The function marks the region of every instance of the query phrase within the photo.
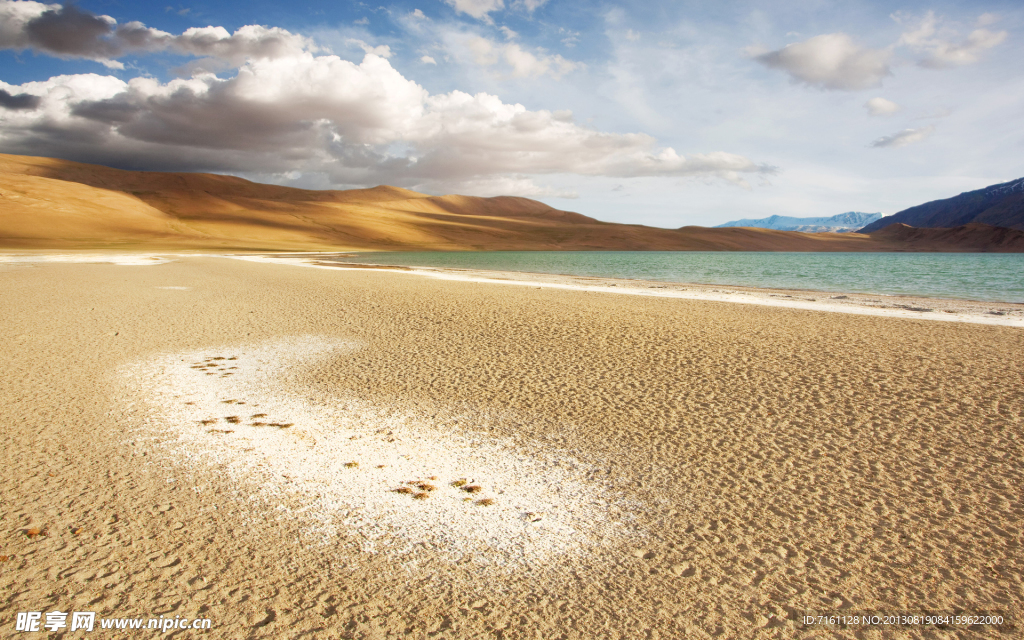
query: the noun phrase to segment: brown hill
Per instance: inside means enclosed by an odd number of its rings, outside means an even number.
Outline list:
[[[923,236],[886,230],[873,235],[791,232],[749,228],[701,228],[666,229],[601,222],[577,213],[558,210],[537,201],[514,197],[433,196],[389,186],[343,191],[314,191],[254,183],[237,177],[207,174],[136,172],[47,158],[0,155],[0,248],[19,249],[280,250],[593,250],[901,251],[912,250],[1024,251],[1020,239],[972,228],[949,235]]]
[[[910,247],[927,246],[933,251],[994,252],[1024,252],[1024,231],[980,223],[971,223],[951,228],[918,228],[896,223],[870,234],[871,237],[883,242],[892,242]]]

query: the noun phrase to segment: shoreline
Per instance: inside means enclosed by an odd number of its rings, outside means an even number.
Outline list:
[[[174,259],[211,257],[323,269],[384,271],[451,281],[476,282],[602,293],[721,302],[872,316],[1017,327],[1024,327],[1024,304],[1017,303],[830,291],[764,288],[742,286],[667,282],[619,278],[440,267],[423,267],[325,262],[324,256],[354,256],[353,252],[326,253],[322,252],[278,254],[264,253],[211,253],[193,254],[153,252],[139,253],[112,253],[74,253],[0,254],[0,265],[13,263],[98,262],[137,266],[162,264]]]
[[[715,285],[536,273],[425,267],[392,267],[373,265],[360,265],[346,268],[359,269],[380,269],[448,280],[480,282],[630,295],[737,303],[840,313],[953,322],[964,322],[991,325],[1024,327],[1024,304],[890,295],[747,287],[736,285]],[[344,268],[321,262],[308,265],[329,268]]]

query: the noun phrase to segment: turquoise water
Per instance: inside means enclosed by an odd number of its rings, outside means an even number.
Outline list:
[[[938,253],[811,253],[789,252],[649,252],[615,251],[561,252],[557,251],[502,252],[444,252],[366,253],[350,258],[336,258],[342,262],[509,271],[651,280],[681,283],[732,285],[768,288],[918,296],[1004,302],[1024,302],[1024,254]]]

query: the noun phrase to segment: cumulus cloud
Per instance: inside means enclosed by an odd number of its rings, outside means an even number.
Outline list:
[[[897,104],[891,101],[881,97],[876,97],[867,101],[864,105],[870,116],[886,116],[891,115],[899,111],[902,108]]]
[[[745,176],[772,173],[773,168],[724,151],[684,156],[670,148],[660,148],[649,135],[606,133],[576,124],[570,111],[531,110],[482,92],[474,95],[458,91],[433,95],[397,71],[387,60],[392,50],[349,39],[366,52],[361,64],[322,54],[311,40],[281,29],[249,25],[231,33],[220,27],[194,28],[176,36],[135,22],[119,24],[110,17],[92,15],[75,7],[0,0],[0,48],[37,51],[64,58],[78,57],[116,64],[115,58],[130,52],[172,52],[197,58],[187,63],[193,74],[166,82],[145,76],[127,80],[96,74],[65,75],[17,86],[0,82],[0,151],[60,157],[135,169],[227,172],[281,177],[298,176],[310,184],[342,186],[387,183],[413,187],[425,185],[473,193],[511,193],[530,196],[574,197],[573,193],[537,185],[532,180],[543,175],[715,177],[746,186]],[[582,65],[538,49],[528,49],[514,41],[494,42],[468,30],[449,34],[482,65],[506,65],[515,77],[561,76]],[[502,6],[500,1],[481,2],[468,7]],[[210,72],[236,69],[228,78]],[[421,63],[436,64],[434,57],[423,55]],[[408,18],[423,23],[429,20],[421,14]],[[541,3],[522,4],[528,11]]]
[[[781,49],[755,55],[756,60],[768,67],[782,70],[789,74],[793,80],[824,89],[839,90],[858,90],[878,86],[884,77],[891,75],[889,64],[892,56],[892,51],[888,49],[870,49],[857,45],[846,33],[832,33],[813,37],[805,41],[787,45]]]
[[[891,17],[906,28],[896,43],[883,49],[872,49],[859,46],[845,33],[824,34],[772,51],[748,47],[747,54],[768,67],[783,70],[795,81],[825,89],[844,90],[862,90],[880,85],[884,77],[891,75],[890,64],[895,49],[902,47],[915,53],[918,66],[935,69],[977,63],[984,52],[1002,43],[1008,35],[1006,31],[991,31],[984,28],[998,21],[998,17],[988,12],[979,16],[974,30],[961,39],[955,30],[943,27],[940,19],[930,10],[920,19],[901,12],[894,13]]]
[[[0,89],[0,106],[6,109],[15,110],[34,109],[38,107],[42,100],[37,96],[23,93],[14,95],[5,90]]]
[[[897,148],[902,147],[922,141],[931,135],[935,129],[934,125],[930,125],[925,127],[914,129],[905,129],[899,132],[879,138],[870,145],[876,148]]]
[[[242,27],[233,34],[222,27],[192,28],[177,36],[157,29],[150,28],[139,22],[118,23],[110,16],[99,16],[83,11],[74,5],[48,5],[32,1],[0,0],[0,49],[31,50],[63,58],[83,58],[97,61],[113,67],[124,67],[114,59],[130,53],[169,51],[183,55],[215,58],[236,67],[248,58],[271,58],[318,50],[312,40],[281,29],[252,25]]]
[[[305,52],[281,58],[249,58],[230,79],[208,74],[162,82],[152,78],[121,79],[93,74],[62,76],[16,86],[0,83],[0,88],[12,95],[30,94],[39,100],[36,110],[0,110],[0,147],[4,152],[42,154],[133,168],[284,174],[290,171],[326,175],[330,184],[495,185],[509,177],[567,174],[624,177],[653,176],[706,176],[745,185],[744,176],[771,173],[774,169],[723,151],[685,156],[670,148],[659,148],[649,135],[605,133],[573,123],[572,113],[531,110],[484,93],[472,95],[458,91],[433,95],[395,70],[385,58],[368,53],[359,65],[333,56],[318,56]]]

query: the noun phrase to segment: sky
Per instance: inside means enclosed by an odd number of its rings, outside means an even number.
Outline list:
[[[848,211],[892,213],[914,205],[1024,176],[1024,3],[1006,2],[729,1],[414,0],[383,4],[330,0],[179,2],[88,0],[66,5],[0,0],[0,152],[57,157],[129,169],[226,173],[258,181],[308,188],[355,188],[389,184],[433,194],[519,195],[604,220],[672,228],[771,216],[828,216]]]

